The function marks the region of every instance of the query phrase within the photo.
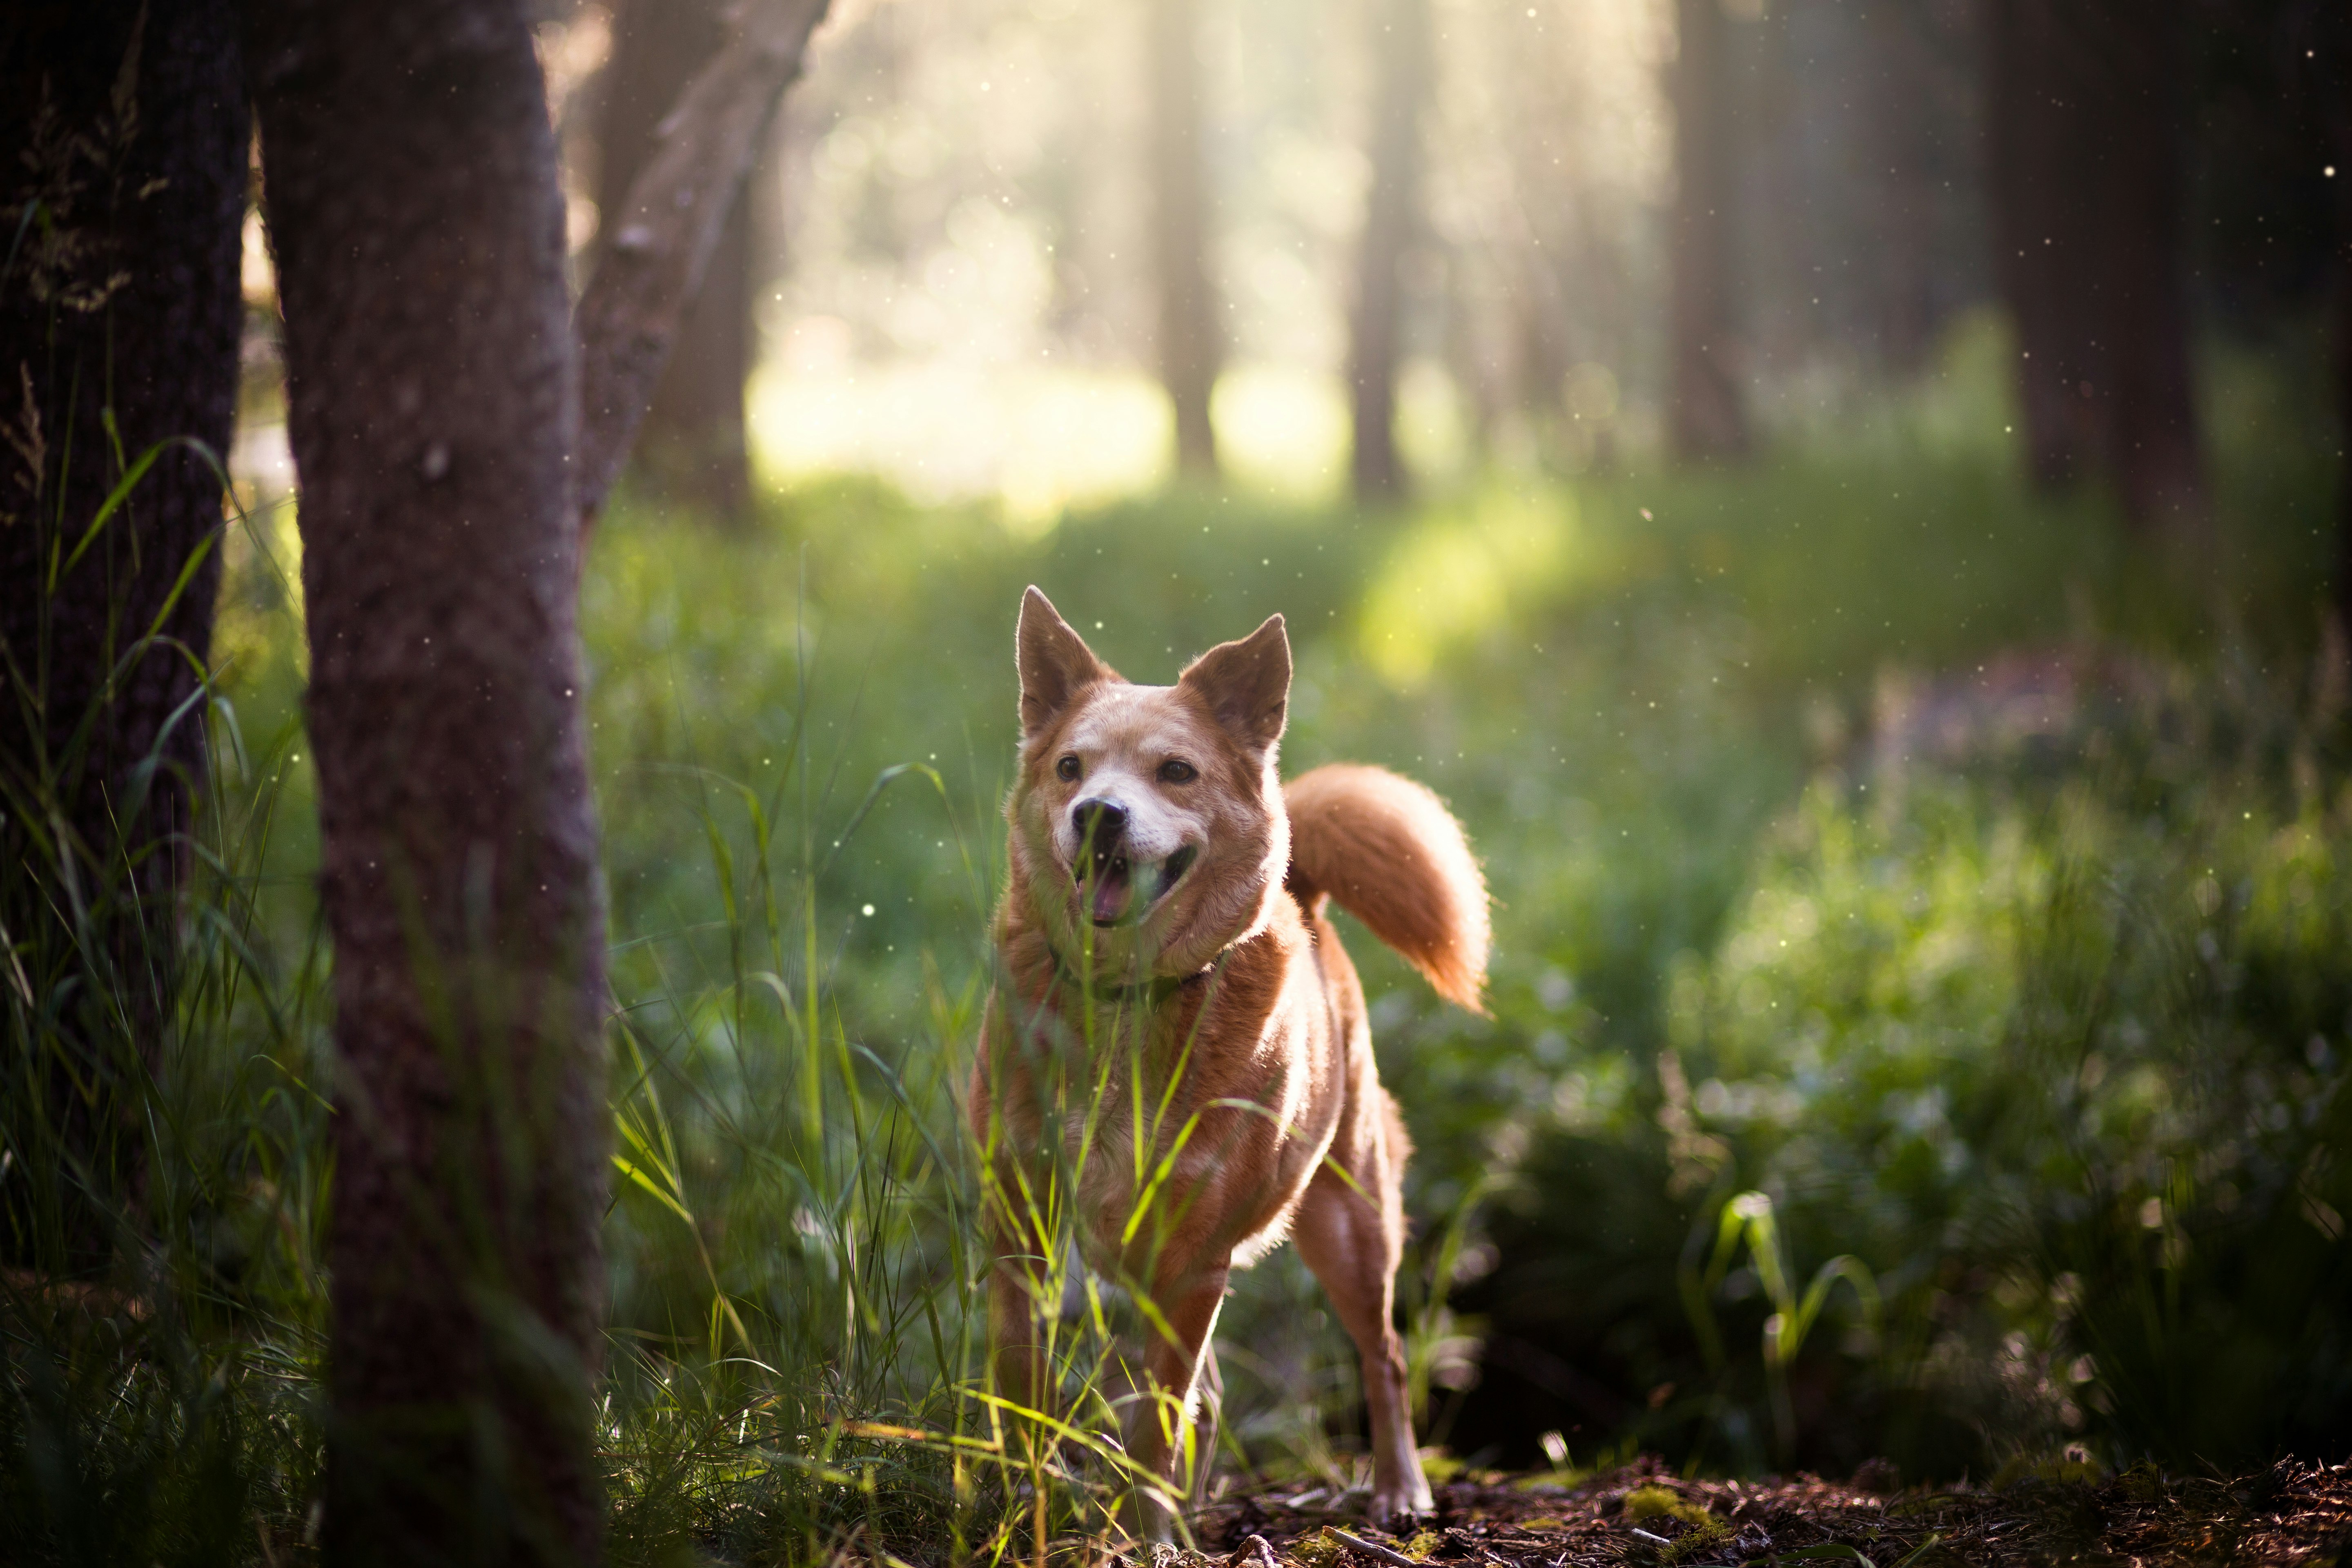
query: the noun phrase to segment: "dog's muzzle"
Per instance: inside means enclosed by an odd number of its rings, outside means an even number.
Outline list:
[[[1189,845],[1157,861],[1138,861],[1131,854],[1126,835],[1130,816],[1125,808],[1103,799],[1080,800],[1071,810],[1078,837],[1078,849],[1073,867],[1073,878],[1087,899],[1091,921],[1098,927],[1116,925],[1129,915],[1133,891],[1139,880],[1150,889],[1146,908],[1165,897],[1195,858],[1195,850]]]

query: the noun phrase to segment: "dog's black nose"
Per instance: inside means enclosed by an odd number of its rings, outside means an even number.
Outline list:
[[[1125,808],[1106,800],[1087,799],[1078,802],[1072,809],[1073,819],[1082,844],[1099,851],[1107,851],[1118,843],[1123,837],[1129,815]]]

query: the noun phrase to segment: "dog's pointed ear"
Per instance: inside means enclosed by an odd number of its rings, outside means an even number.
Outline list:
[[[1227,731],[1258,754],[1268,751],[1283,733],[1293,667],[1284,618],[1277,613],[1246,638],[1221,644],[1196,658],[1182,673],[1179,684],[1199,695]]]
[[[1115,673],[1097,658],[1076,631],[1068,626],[1039,589],[1032,584],[1024,595],[1016,632],[1016,653],[1020,687],[1019,713],[1024,739],[1044,730],[1082,689],[1098,680],[1116,678]]]

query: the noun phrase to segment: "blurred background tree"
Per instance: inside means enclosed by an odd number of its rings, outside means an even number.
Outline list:
[[[1672,381],[1668,394],[1673,449],[1686,459],[1743,456],[1749,444],[1741,348],[1733,321],[1735,234],[1738,178],[1733,82],[1727,58],[1728,25],[1721,0],[1677,0],[1677,56],[1672,67],[1675,154],[1670,322]]]
[[[754,277],[752,237],[758,221],[750,203],[736,204],[646,417],[632,460],[650,485],[719,520],[740,521],[751,490],[743,398],[757,343],[752,309]],[[597,99],[593,138],[582,138],[593,163],[596,221],[609,235],[634,220],[626,200],[684,87],[718,49],[726,36],[719,0],[625,0],[610,15],[608,58],[590,92]]]
[[[1423,121],[1431,88],[1433,34],[1429,0],[1388,0],[1365,11],[1366,34],[1377,84],[1370,107],[1369,145],[1370,178],[1357,261],[1348,360],[1350,421],[1350,468],[1353,493],[1360,502],[1378,503],[1401,499],[1408,485],[1396,444],[1396,383],[1400,365],[1408,259],[1417,251],[1422,230]]]
[[[2181,6],[1998,0],[1990,7],[1987,64],[1994,248],[2005,301],[2017,326],[2026,437],[2033,476],[2045,486],[2070,483],[2096,471],[2110,479],[2135,526],[2195,535],[2206,526],[2206,484],[2191,384],[2189,309],[2187,17]]]
[[[1213,198],[1204,161],[1204,127],[1210,117],[1200,61],[1201,17],[1197,0],[1149,0],[1148,88],[1151,121],[1149,190],[1152,205],[1155,273],[1159,300],[1157,351],[1161,379],[1173,413],[1176,465],[1182,473],[1214,479],[1219,468],[1210,398],[1224,356],[1224,331],[1211,268]]]

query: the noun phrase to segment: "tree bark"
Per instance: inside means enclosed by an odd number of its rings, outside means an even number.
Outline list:
[[[2336,534],[2332,564],[2330,605],[2339,650],[2352,651],[2352,19],[2341,5],[2320,0],[2308,13],[2313,38],[2309,58],[2314,63],[2308,80],[2322,110],[2327,138],[2333,216],[2333,309],[2331,360],[2339,429]]]
[[[2204,528],[2205,488],[2189,351],[2184,226],[2185,145],[2179,0],[1992,0],[1988,29],[1990,175],[1999,278],[2018,333],[2020,381],[2031,474],[2044,488],[2064,485],[2096,470],[2113,480],[2128,520],[2137,529],[2194,536]]]
[[[727,520],[740,516],[750,489],[745,421],[745,385],[751,370],[751,231],[744,202],[737,201],[730,213],[653,397],[636,442],[635,467],[657,489],[695,501]],[[613,22],[614,53],[607,72],[597,138],[597,200],[603,226],[644,221],[646,214],[630,206],[631,188],[657,145],[657,132],[693,79],[728,40],[718,0],[624,0]]]
[[[1214,479],[1219,464],[1210,398],[1223,361],[1223,335],[1209,265],[1209,195],[1202,143],[1199,0],[1149,0],[1151,117],[1151,170],[1159,310],[1158,350],[1163,383],[1173,407],[1178,471],[1188,475]]]
[[[1433,82],[1432,30],[1429,0],[1379,0],[1365,12],[1370,26],[1377,82],[1369,142],[1370,183],[1360,238],[1349,364],[1352,429],[1351,481],[1359,500],[1378,501],[1401,497],[1409,486],[1395,439],[1396,384],[1401,352],[1405,260],[1418,234],[1423,145],[1422,117]]]
[[[2100,355],[2106,386],[2094,385],[2093,398],[2105,465],[2115,478],[2127,520],[2143,530],[2186,537],[2202,531],[2206,510],[2204,468],[2194,405],[2186,247],[2186,92],[2181,0],[2085,0],[2103,46],[2095,59],[2105,68],[2086,71],[2084,125],[2097,154],[2092,193],[2098,196],[2104,254],[2095,279]]]
[[[77,1008],[49,1042],[77,1061],[53,1063],[44,1109],[70,1185],[84,1186],[57,1240],[79,1268],[104,1261],[106,1214],[137,1188],[142,1146],[129,1098],[155,1059],[174,983],[174,896],[186,868],[192,803],[205,775],[204,709],[191,700],[208,661],[224,488],[213,461],[229,447],[238,373],[239,237],[246,200],[248,125],[232,0],[40,2],[0,18],[0,918],[41,974],[43,996],[78,972]],[[172,442],[71,565],[109,494],[143,455]],[[23,1255],[47,1251],[19,1231],[0,1247]]]
[[[582,423],[576,474],[582,510],[593,517],[626,457],[695,294],[783,91],[799,74],[809,37],[825,14],[828,0],[758,0],[738,11],[730,40],[699,71],[663,122],[667,129],[625,199],[626,221],[601,226],[593,272],[573,316],[582,352]]]
[[[582,710],[583,669],[575,615],[581,521],[571,462],[580,403],[554,149],[524,0],[425,0],[391,7],[328,0],[251,0],[249,53],[263,132],[268,211],[279,268],[311,662],[309,718],[320,783],[325,909],[335,947],[337,1077],[325,1555],[335,1563],[594,1562],[601,1513],[591,1442],[602,1289],[599,1232],[604,1191],[602,901]]]
[[[1988,168],[1997,278],[2011,315],[2020,356],[2017,365],[2029,473],[2038,487],[2052,491],[2082,477],[2095,444],[2080,387],[2089,377],[2089,331],[2068,274],[2089,264],[2089,217],[2078,203],[2084,178],[2080,141],[2070,133],[2064,56],[2074,46],[2058,6],[2050,0],[1990,0],[1986,33]]]
[[[1725,29],[1720,0],[1677,0],[1678,57],[1672,72],[1676,187],[1672,211],[1669,356],[1669,439],[1675,455],[1686,460],[1733,458],[1746,454],[1750,439],[1741,392],[1732,294],[1732,216],[1735,196]]]
[[[1934,88],[1937,66],[1931,22],[1923,5],[1898,4],[1872,7],[1858,19],[1875,70],[1864,82],[1864,132],[1874,139],[1866,181],[1874,221],[1869,241],[1878,255],[1872,285],[1878,346],[1886,368],[1907,379],[1925,368],[1937,326],[1935,270],[1936,208]]]

